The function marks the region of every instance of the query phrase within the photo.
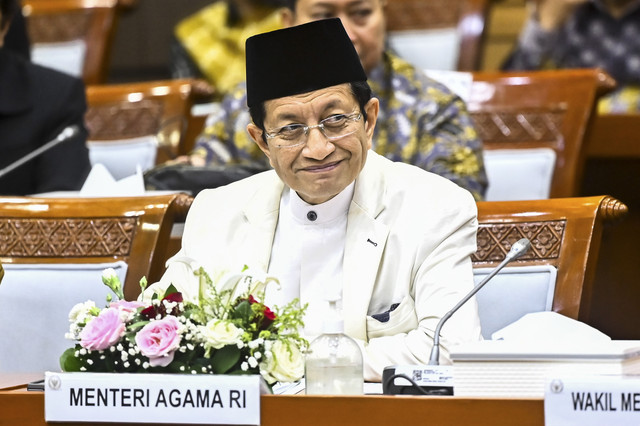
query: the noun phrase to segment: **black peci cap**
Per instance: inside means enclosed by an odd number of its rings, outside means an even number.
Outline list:
[[[257,35],[249,38],[246,43],[246,69],[247,103],[250,108],[268,100],[304,93],[340,84],[367,80],[358,55],[339,18],[332,18],[313,22]]]

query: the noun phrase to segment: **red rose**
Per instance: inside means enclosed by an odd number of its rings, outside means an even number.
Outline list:
[[[161,301],[159,306],[151,305],[141,311],[141,315],[148,319],[152,319],[158,317],[158,314],[162,318],[168,315],[179,315],[181,312],[177,306],[173,308],[167,312],[164,302],[165,300],[169,302],[179,303],[183,302],[183,295],[179,292],[175,292],[165,296]]]
[[[261,322],[261,329],[266,329],[273,323],[276,318],[276,316],[274,312],[270,310],[270,308],[266,306],[264,306],[263,315],[263,319]]]

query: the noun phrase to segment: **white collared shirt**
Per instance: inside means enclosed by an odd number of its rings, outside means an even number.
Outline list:
[[[354,182],[332,199],[322,204],[311,205],[302,200],[295,191],[289,189],[284,191],[280,203],[280,212],[275,234],[268,273],[280,279],[280,290],[273,286],[268,287],[265,299],[267,305],[282,306],[296,298],[300,299],[301,306],[308,303],[305,319],[304,334],[309,340],[322,332],[322,320],[326,315],[328,308],[327,295],[337,293],[341,299],[343,283],[342,275],[348,211],[355,187]],[[341,310],[341,300],[337,308]]]

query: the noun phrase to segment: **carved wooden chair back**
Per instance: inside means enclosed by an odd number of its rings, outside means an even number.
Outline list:
[[[557,272],[551,310],[588,324],[591,318],[592,295],[595,272],[604,225],[625,215],[628,209],[626,205],[611,196],[595,196],[591,197],[564,198],[524,201],[478,202],[479,229],[477,234],[478,250],[472,257],[474,268],[495,267],[502,261],[514,242],[526,237],[531,241],[531,249],[519,259],[512,262],[507,268],[546,265],[553,266]],[[517,293],[518,281],[514,280],[511,291]],[[493,284],[489,282],[477,295]]]
[[[28,372],[59,371],[59,356],[72,345],[65,337],[69,329],[68,315],[74,306],[92,300],[99,309],[106,306],[109,289],[103,285],[101,277],[104,270],[110,267],[123,283],[125,299],[134,300],[140,292],[139,280],[144,276],[152,283],[158,280],[163,272],[165,247],[169,240],[173,222],[181,219],[185,212],[181,207],[189,196],[181,194],[120,198],[48,198],[5,197],[0,199],[0,262],[5,265],[5,275],[0,286],[0,301],[3,305],[0,315],[0,333],[3,337],[3,343],[0,347],[0,372]]]
[[[108,71],[109,58],[113,39],[117,25],[119,0],[23,0],[23,13],[26,18],[28,31],[32,47],[32,58],[35,62],[61,70],[83,78],[86,84],[99,84],[105,82]]]
[[[449,52],[444,52],[448,66],[442,65],[448,70],[471,71],[480,69],[482,46],[486,26],[485,24],[489,10],[489,0],[392,0],[387,2],[386,13],[388,36],[389,42],[403,58],[422,68],[432,68],[429,62],[424,61],[439,55],[435,53],[437,49],[445,47]],[[451,51],[455,56],[450,58],[446,56]],[[408,50],[404,50],[403,42]]]
[[[158,280],[164,271],[165,250],[170,238],[173,222],[183,221],[192,197],[185,194],[169,194],[138,197],[96,198],[52,198],[0,197],[0,264],[81,264],[123,261],[128,265],[124,288],[128,300],[136,298],[140,290],[138,282],[144,276],[151,282]]]
[[[598,97],[614,88],[615,82],[608,74],[596,69],[531,71],[515,72],[473,72],[473,84],[467,104],[485,150],[526,150],[546,148],[555,152],[555,164],[552,169],[551,186],[548,192],[550,198],[578,196],[586,154],[585,142],[593,121]],[[532,176],[521,176],[513,175],[506,179],[532,180]]]
[[[104,151],[104,161],[114,160],[115,164],[107,165],[107,168],[126,167],[122,162],[125,157],[133,164],[133,170],[129,170],[129,174],[134,173],[137,160],[144,170],[188,152],[185,146],[185,135],[189,132],[190,114],[196,98],[199,94],[197,88],[197,81],[189,79],[177,79],[118,84],[87,86],[87,94],[88,110],[86,116],[86,122],[89,132],[89,145],[92,162],[98,162],[96,153]],[[131,149],[138,145],[144,147],[137,151]]]

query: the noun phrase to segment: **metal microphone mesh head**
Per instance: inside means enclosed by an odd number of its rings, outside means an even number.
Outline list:
[[[526,238],[523,238],[513,244],[507,256],[508,259],[513,260],[518,258],[528,251],[531,245],[530,241]]]
[[[63,140],[71,137],[75,135],[79,130],[77,125],[73,125],[66,127],[59,135],[59,139]]]

